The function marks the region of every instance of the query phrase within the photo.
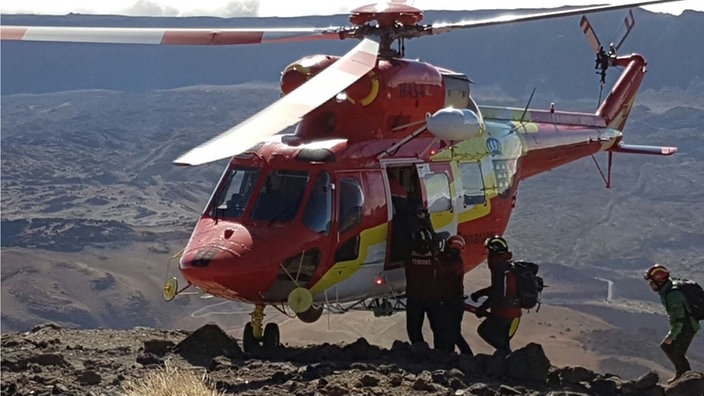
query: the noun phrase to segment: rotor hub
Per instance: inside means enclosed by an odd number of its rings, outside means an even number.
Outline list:
[[[423,13],[420,9],[401,3],[378,3],[364,6],[351,11],[350,22],[355,25],[360,26],[376,21],[380,28],[391,28],[399,25],[404,26],[412,26],[418,24],[423,18]]]

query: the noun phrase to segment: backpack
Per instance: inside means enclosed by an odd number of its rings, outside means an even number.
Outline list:
[[[700,321],[704,319],[704,288],[694,281],[686,279],[673,279],[673,289],[677,289],[682,291],[685,297],[690,313],[695,320]]]
[[[521,308],[528,309],[532,309],[537,305],[536,313],[539,310],[541,297],[541,293],[545,286],[542,277],[537,275],[539,267],[536,263],[521,261],[516,261],[511,263],[511,272],[515,274],[518,304]]]

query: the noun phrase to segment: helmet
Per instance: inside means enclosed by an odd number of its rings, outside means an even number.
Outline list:
[[[499,253],[502,252],[508,252],[508,245],[505,239],[498,235],[493,235],[495,236],[490,237],[485,240],[484,246],[491,252]]]
[[[429,214],[427,210],[422,206],[417,206],[415,209],[416,217],[419,219],[425,219],[429,218]]]
[[[463,250],[465,246],[465,239],[458,235],[454,235],[447,239],[447,241],[446,246],[451,249]]]
[[[426,228],[421,228],[413,232],[411,236],[413,243],[415,249],[423,253],[431,250],[432,245],[433,241],[433,234],[430,229]]]
[[[657,283],[662,283],[666,282],[669,278],[670,274],[668,270],[663,266],[656,263],[647,270],[644,275],[644,279],[648,281],[653,281]]]

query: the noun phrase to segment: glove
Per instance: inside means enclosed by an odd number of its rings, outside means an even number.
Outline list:
[[[470,298],[473,302],[477,302],[479,298],[479,295],[475,292],[470,294]]]

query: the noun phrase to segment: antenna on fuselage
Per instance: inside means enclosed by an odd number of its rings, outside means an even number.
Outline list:
[[[524,119],[526,115],[533,97],[536,90],[536,88],[533,88],[533,89],[519,121],[519,125],[512,128],[510,132],[508,133],[511,133],[518,129],[519,127],[524,125]]]

